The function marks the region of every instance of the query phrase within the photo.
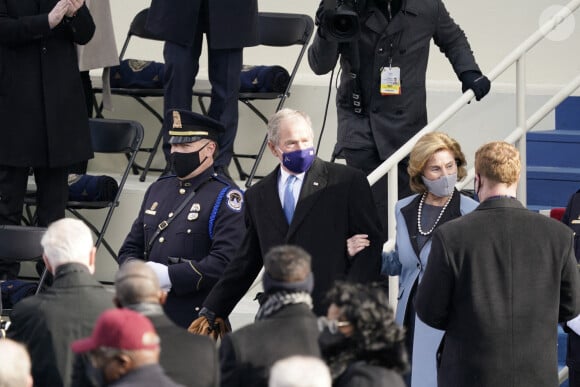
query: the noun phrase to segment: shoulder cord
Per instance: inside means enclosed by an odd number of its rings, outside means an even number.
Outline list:
[[[169,217],[158,225],[155,232],[148,242],[145,249],[144,254],[144,259],[148,261],[148,256],[152,246],[155,241],[158,237],[169,225],[178,215],[193,198],[198,190],[212,179],[211,177],[203,182],[197,187],[182,201],[177,209],[173,211],[173,216]]]

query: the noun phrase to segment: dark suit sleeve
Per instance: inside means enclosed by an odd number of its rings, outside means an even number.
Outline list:
[[[77,12],[76,16],[72,18],[67,18],[63,19],[64,25],[68,27],[72,34],[74,42],[81,45],[87,44],[92,38],[94,34],[95,30],[95,25],[92,17],[85,3],[83,5]]]
[[[448,322],[449,317],[454,286],[454,277],[448,259],[446,252],[445,244],[439,229],[433,233],[432,245],[428,259],[429,263],[418,287],[415,299],[415,307],[417,314],[423,322],[437,329],[445,330]]]
[[[567,254],[564,259],[561,277],[560,293],[559,322],[569,321],[580,313],[580,286],[579,277],[574,248],[574,242],[572,236],[569,246],[567,250]]]
[[[230,335],[226,335],[222,340],[219,349],[219,354],[221,374],[221,387],[230,387],[239,386],[241,387],[239,383],[241,380],[239,376],[235,351]]]
[[[455,22],[449,14],[442,1],[437,1],[438,13],[437,27],[434,37],[434,42],[446,56],[451,64],[457,76],[466,71],[480,71],[472,52],[470,45],[464,32]]]
[[[252,210],[248,201],[246,201],[245,214],[247,230],[239,250],[235,257],[228,265],[222,277],[213,288],[204,302],[203,306],[214,312],[219,317],[228,317],[235,306],[247,291],[257,276],[263,264],[260,244],[255,224],[252,218]]]
[[[350,281],[366,283],[378,280],[381,268],[381,255],[383,244],[380,222],[370,187],[366,178],[363,173],[359,171],[355,171],[354,176],[351,180],[349,197],[348,220],[349,237],[355,234],[367,234],[370,242],[370,246],[364,249],[353,257],[347,277]],[[346,238],[344,244],[346,251]]]

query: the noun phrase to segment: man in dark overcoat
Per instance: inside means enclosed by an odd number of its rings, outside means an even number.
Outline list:
[[[165,73],[164,78],[164,109],[177,108],[192,110],[192,90],[198,73],[203,34],[207,34],[208,52],[208,75],[212,88],[210,105],[208,115],[224,124],[225,131],[217,141],[221,151],[215,161],[216,171],[220,173],[226,171],[232,157],[238,121],[238,99],[243,48],[258,44],[258,15],[257,0],[153,0],[148,14],[147,29],[166,41],[164,48]],[[164,123],[164,154],[169,162],[169,125]]]
[[[11,324],[7,332],[7,336],[26,345],[30,353],[32,362],[32,373],[36,386],[71,386],[74,356],[69,345],[76,339],[89,335],[99,315],[107,309],[115,307],[112,301],[113,294],[103,287],[93,276],[95,268],[95,255],[96,251],[90,230],[82,221],[66,217],[51,224],[41,241],[44,253],[43,257],[47,267],[54,276],[54,282],[46,291],[24,299],[16,305],[10,316]]]
[[[313,288],[314,280],[311,270],[311,256],[301,248],[296,246],[278,246],[271,249],[264,257],[265,272],[263,278],[263,292],[256,322],[242,328],[223,337],[219,348],[221,368],[221,387],[242,387],[246,386],[267,387],[270,368],[278,360],[295,355],[321,357],[318,342],[319,331],[316,316],[311,312],[312,300],[310,294]]]
[[[213,166],[214,158],[217,151],[217,137],[223,130],[221,123],[210,118],[190,111],[172,109],[167,112],[165,121],[172,124],[170,141],[172,145],[171,159],[176,175],[168,175],[153,183],[146,192],[140,211],[119,251],[118,262],[122,264],[131,259],[144,259],[157,274],[162,288],[169,292],[164,308],[168,316],[178,325],[186,328],[197,315],[208,293],[219,279],[241,243],[245,230],[243,217],[244,201],[242,192],[229,180],[215,173]]]
[[[44,226],[64,216],[68,192],[67,178],[69,165],[92,158],[92,154],[87,115],[77,61],[76,44],[85,44],[92,38],[95,28],[91,15],[82,0],[0,0],[0,123],[0,210],[0,224],[20,224],[29,171],[33,167],[37,189],[37,208],[38,224]],[[0,262],[0,275],[15,276],[18,271],[18,265],[7,265]]]
[[[212,315],[226,318],[257,276],[263,264],[263,257],[271,247],[282,244],[292,244],[300,246],[312,256],[312,271],[316,279],[312,295],[315,315],[323,315],[327,312],[322,298],[337,278],[358,282],[371,282],[378,279],[383,241],[379,221],[368,182],[363,173],[353,168],[324,161],[315,157],[313,145],[313,133],[310,120],[306,114],[290,109],[282,109],[270,119],[268,127],[268,147],[280,163],[272,172],[245,192],[245,213],[247,232],[234,260],[229,264],[222,278],[216,285],[204,303],[206,317],[201,317],[194,326],[200,325],[207,316],[211,324]],[[371,245],[351,258],[347,253],[346,239],[357,233],[367,234]]]
[[[455,73],[462,83],[462,90],[473,89],[478,101],[486,95],[490,87],[489,80],[481,73],[464,32],[449,14],[442,0],[357,0],[356,10],[361,32],[351,41],[339,43],[331,38],[329,31],[332,26],[327,24],[324,16],[336,1],[332,0],[323,0],[317,13],[318,29],[308,53],[310,67],[317,75],[325,74],[334,69],[338,60],[342,69],[336,99],[338,125],[337,138],[334,154],[345,158],[347,165],[360,169],[367,174],[374,170],[427,124],[426,89],[426,76],[430,47],[432,41],[448,59]],[[387,183],[386,177],[372,186],[383,227],[386,234]],[[410,195],[407,168],[407,162],[399,162],[398,175],[399,198]],[[353,94],[358,94],[359,107],[353,105]]]
[[[562,223],[526,209],[515,197],[520,173],[519,153],[514,146],[504,142],[492,142],[482,146],[475,154],[475,190],[481,202],[475,211],[441,226],[434,232],[429,261],[415,299],[417,315],[428,325],[445,331],[437,356],[439,387],[528,387],[558,386],[557,350],[557,324],[571,319],[580,312],[580,283],[576,263],[572,231]]]

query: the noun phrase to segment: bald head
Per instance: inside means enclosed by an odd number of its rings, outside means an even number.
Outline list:
[[[163,293],[160,287],[157,277],[152,269],[143,262],[138,260],[132,260],[122,265],[115,276],[115,282],[116,298],[121,307],[125,307],[129,305],[144,303],[159,303]]]
[[[25,347],[21,344],[9,339],[2,339],[0,342],[0,387],[17,387],[32,386],[33,382],[31,374],[31,360]]]

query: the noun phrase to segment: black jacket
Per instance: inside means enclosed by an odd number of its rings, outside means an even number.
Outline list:
[[[222,278],[208,295],[204,305],[219,316],[228,316],[257,276],[263,264],[262,258],[272,247],[283,244],[295,244],[305,249],[312,257],[312,271],[316,282],[312,294],[315,315],[326,314],[326,308],[323,304],[324,295],[336,280],[345,279],[357,282],[371,282],[379,278],[382,246],[381,227],[368,182],[363,173],[353,168],[316,159],[306,174],[291,223],[287,224],[278,193],[278,181],[279,167],[245,192],[245,215],[247,230],[242,244],[235,257],[228,266]],[[347,255],[346,239],[358,233],[368,234],[371,245],[352,258]]]
[[[269,370],[276,361],[294,355],[299,355],[321,357],[317,339],[319,334],[316,317],[306,304],[293,304],[284,307],[270,316],[238,330],[226,336],[222,340],[219,351],[220,357],[222,381],[221,387],[243,387],[248,386],[259,387],[268,385]]]
[[[57,167],[67,166],[93,157],[85,101],[79,71],[75,44],[85,44],[92,38],[95,28],[91,15],[84,4],[74,18],[64,20],[53,29],[49,29],[48,14],[56,4],[58,0],[0,0],[0,123],[0,165],[8,166]]]

